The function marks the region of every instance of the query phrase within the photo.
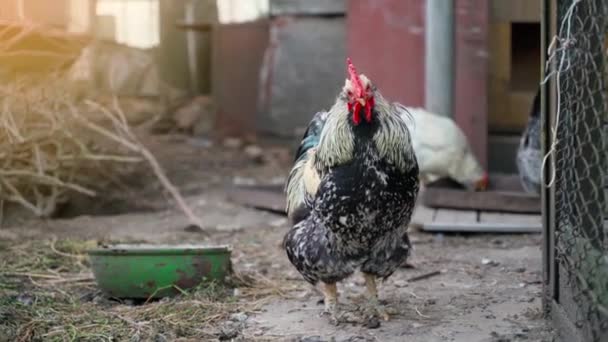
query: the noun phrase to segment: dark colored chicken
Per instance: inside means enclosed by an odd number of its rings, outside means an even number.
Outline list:
[[[336,284],[357,271],[362,271],[366,284],[369,310],[388,320],[386,312],[378,302],[376,279],[389,277],[408,257],[411,247],[407,231],[419,189],[418,166],[406,121],[401,118],[403,106],[389,103],[365,75],[358,75],[349,59],[348,64],[349,76],[335,103],[328,112],[319,112],[312,119],[297,152],[294,166],[289,176],[286,189],[288,200],[287,211],[294,225],[284,238],[284,246],[290,261],[309,283],[316,285],[320,283],[324,294],[325,310],[334,322],[338,321],[338,296]]]
[[[521,183],[526,192],[540,194],[541,170],[542,160],[541,143],[540,92],[540,88],[535,96],[529,119],[526,127],[521,138],[517,153],[516,160],[517,167]]]

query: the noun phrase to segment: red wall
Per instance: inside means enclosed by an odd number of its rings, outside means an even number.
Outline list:
[[[382,94],[390,100],[396,101],[409,106],[424,106],[424,55],[425,51],[424,42],[425,38],[424,27],[424,1],[418,0],[349,0],[347,11],[347,53],[352,59],[359,72],[368,76],[381,90]]]
[[[424,29],[425,7],[425,0],[349,0],[347,11],[347,52],[360,72],[369,76],[388,99],[396,101],[408,106],[424,106],[424,89],[425,33]],[[455,0],[455,7],[455,50],[456,62],[454,114],[455,120],[467,136],[474,152],[483,166],[487,168],[487,60],[488,56],[487,43],[489,9],[487,0]]]

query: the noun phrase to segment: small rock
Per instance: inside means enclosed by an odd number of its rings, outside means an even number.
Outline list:
[[[499,264],[498,262],[488,258],[482,258],[481,262],[483,266],[484,265],[493,266],[498,266]]]
[[[243,322],[247,320],[248,319],[248,315],[244,313],[235,313],[230,316],[230,320],[236,322]]]
[[[298,342],[326,342],[328,341],[324,339],[323,340],[321,336],[305,336],[307,337],[302,337],[298,339]]]
[[[248,145],[244,150],[245,155],[251,160],[257,163],[259,163],[263,162],[264,150],[260,147],[256,145]]]
[[[205,148],[209,148],[213,146],[213,141],[209,139],[204,138],[200,138],[196,137],[198,138],[193,138],[188,140],[188,143],[193,146],[198,147]]]
[[[177,129],[184,132],[192,133],[198,125],[198,133],[208,133],[212,124],[212,119],[213,113],[211,96],[198,96],[180,106],[173,114],[173,120],[175,120],[175,125]],[[204,122],[202,125],[200,121]]]
[[[190,224],[183,228],[183,229],[185,232],[194,233],[203,233],[204,231],[204,229],[194,224]]]
[[[394,283],[395,286],[399,288],[405,287],[409,286],[408,282],[405,280],[395,280]]]
[[[34,301],[34,299],[31,295],[21,293],[23,294],[19,294],[16,299],[19,303],[23,305],[28,306],[32,305]]]
[[[245,185],[245,186],[249,185],[249,186],[258,184],[256,183],[258,182],[254,179],[252,178],[248,178],[236,176],[233,179],[233,184],[238,186],[240,185],[241,186]]]
[[[154,337],[153,341],[156,342],[167,342],[167,338],[163,335],[159,333],[155,336]]]
[[[223,327],[222,327],[218,335],[218,339],[221,341],[225,341],[234,339],[235,338],[239,336],[240,330],[236,327],[231,325],[227,325]]]
[[[381,325],[380,321],[378,318],[374,317],[369,317],[371,318],[367,319],[364,325],[366,328],[371,329],[376,329],[380,327]]]
[[[416,266],[408,262],[406,262],[400,265],[401,268],[412,269],[416,269]]]
[[[344,339],[338,341],[340,342],[362,342],[373,341],[373,339],[362,336],[351,336]]]
[[[225,147],[230,148],[236,149],[241,147],[243,145],[243,141],[241,139],[229,137],[229,138],[224,139],[223,144]]]
[[[288,220],[284,218],[279,218],[281,219],[274,220],[269,222],[269,225],[272,227],[280,227],[284,226],[288,224]]]
[[[516,268],[515,271],[515,272],[519,273],[523,273],[527,270],[526,269],[525,267],[518,267],[520,268]]]

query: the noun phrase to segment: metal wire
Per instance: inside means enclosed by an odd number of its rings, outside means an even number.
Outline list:
[[[570,319],[595,341],[600,341],[608,332],[608,241],[604,226],[607,215],[606,205],[607,135],[608,112],[607,99],[607,62],[606,43],[608,35],[608,0],[559,0],[557,10],[558,34],[551,45],[548,62],[554,66],[548,77],[555,77],[557,106],[555,129],[550,133],[553,143],[548,154],[553,154],[555,162],[554,167],[555,173],[547,186],[555,186],[555,254],[560,270],[559,274],[560,300],[564,306],[569,305],[576,309],[569,309]]]

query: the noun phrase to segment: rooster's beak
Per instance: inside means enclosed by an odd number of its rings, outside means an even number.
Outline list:
[[[362,106],[364,107],[366,103],[365,99],[361,98],[358,98],[357,100],[361,105]]]

